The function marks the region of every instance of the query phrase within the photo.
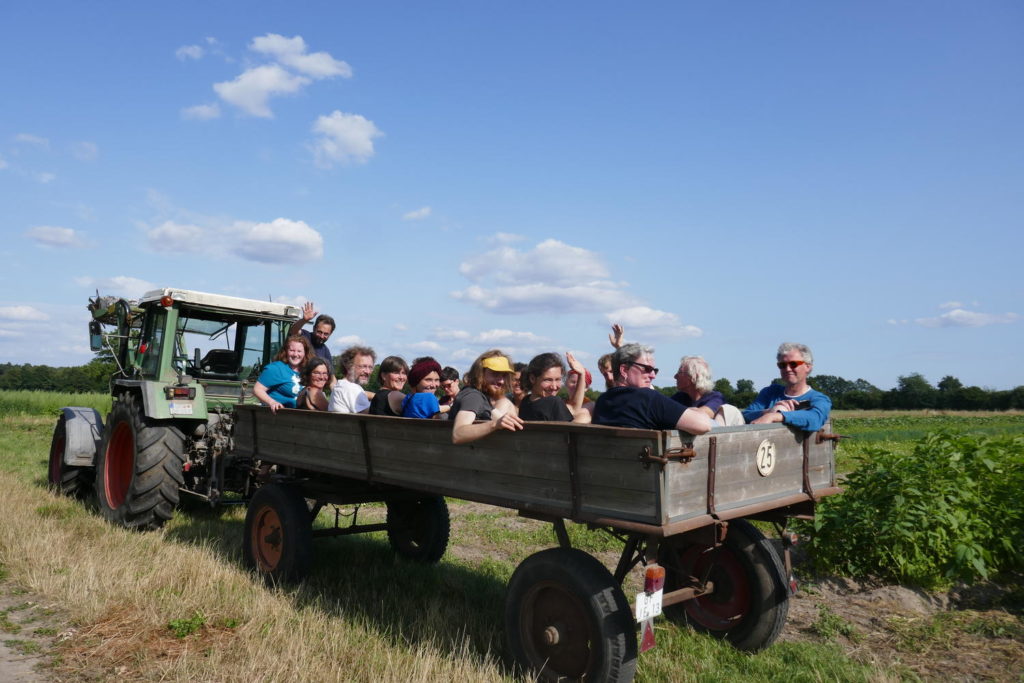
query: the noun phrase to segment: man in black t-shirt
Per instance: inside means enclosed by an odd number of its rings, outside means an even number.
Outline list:
[[[652,382],[658,371],[654,364],[654,348],[631,343],[621,346],[612,356],[612,370],[616,385],[598,399],[595,409],[593,423],[602,425],[654,429],[677,429],[697,435],[709,432],[713,423],[702,411],[692,408],[686,408],[652,388]]]

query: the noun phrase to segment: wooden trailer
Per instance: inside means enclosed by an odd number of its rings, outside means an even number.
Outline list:
[[[243,550],[250,565],[276,579],[299,580],[311,566],[313,537],[386,530],[396,553],[418,561],[437,562],[448,545],[448,515],[445,496],[515,509],[523,516],[552,522],[559,546],[531,555],[518,566],[509,582],[505,613],[506,638],[513,656],[542,680],[631,681],[636,668],[638,621],[644,650],[653,643],[652,618],[660,613],[727,640],[740,649],[754,652],[771,644],[782,629],[794,584],[789,569],[788,534],[783,533],[788,517],[810,518],[818,499],[837,492],[831,423],[814,435],[775,424],[719,428],[699,437],[674,431],[642,430],[562,423],[528,423],[523,432],[499,432],[468,445],[452,445],[450,422],[289,410],[237,407],[232,458],[247,458],[274,469],[249,503]],[[623,551],[613,573],[590,555],[570,546],[565,519],[608,531],[623,541]],[[311,522],[323,504],[350,505],[381,500],[387,504],[387,522],[312,531]],[[645,585],[632,609],[620,585],[636,565],[644,566]],[[773,522],[783,539],[783,558],[748,519]]]

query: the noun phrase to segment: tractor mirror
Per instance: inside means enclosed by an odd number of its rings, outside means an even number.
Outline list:
[[[91,321],[89,325],[90,347],[93,352],[103,349],[103,338],[101,326],[98,321]]]

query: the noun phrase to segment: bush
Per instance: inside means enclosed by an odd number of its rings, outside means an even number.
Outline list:
[[[817,569],[852,576],[875,576],[929,588],[944,587],[955,581],[970,581],[1024,566],[1024,495],[1024,437],[986,437],[940,432],[918,439],[910,456],[881,448],[867,449],[863,464],[844,480],[845,493],[821,502],[811,532],[810,549]]]

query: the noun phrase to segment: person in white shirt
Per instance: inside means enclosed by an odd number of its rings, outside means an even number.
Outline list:
[[[363,388],[372,374],[375,364],[375,352],[370,347],[352,346],[345,350],[339,360],[340,368],[339,378],[333,388],[328,406],[328,410],[332,412],[349,413],[366,413],[370,406],[370,398]]]

